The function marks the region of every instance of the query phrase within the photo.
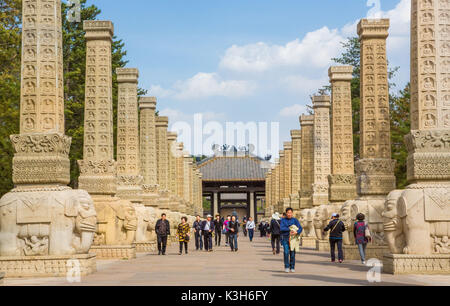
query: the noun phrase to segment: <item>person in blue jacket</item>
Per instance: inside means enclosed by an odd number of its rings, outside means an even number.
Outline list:
[[[294,212],[292,208],[286,208],[286,218],[281,219],[280,226],[281,242],[283,246],[284,252],[284,258],[285,272],[288,273],[290,272],[293,273],[295,272],[295,258],[296,252],[290,250],[290,242],[289,244],[290,235],[301,234],[303,229],[300,223],[297,219],[293,217]],[[291,234],[290,226],[296,225],[298,229],[297,233],[293,232]]]

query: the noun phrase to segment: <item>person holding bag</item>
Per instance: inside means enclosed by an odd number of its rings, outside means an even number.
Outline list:
[[[366,265],[366,250],[367,244],[371,241],[371,237],[370,230],[368,225],[365,221],[365,215],[361,213],[360,212],[357,216],[357,222],[355,222],[354,227],[354,235],[356,244],[358,247],[361,259],[362,264]]]
[[[346,229],[345,230],[345,225],[339,218],[339,214],[334,213],[330,222],[324,230],[324,232],[330,231],[330,235],[329,242],[330,240],[331,261],[335,263],[335,248],[337,243],[338,251],[338,257],[339,263],[342,263],[344,259],[343,250],[343,233]]]

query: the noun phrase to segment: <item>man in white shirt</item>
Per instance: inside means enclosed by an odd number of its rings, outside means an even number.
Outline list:
[[[255,223],[252,217],[250,217],[246,225],[246,228],[248,232],[250,241],[251,243],[253,240],[255,227]]]
[[[212,252],[212,233],[214,229],[214,226],[212,221],[212,217],[213,216],[209,215],[207,216],[207,220],[203,222],[202,227],[202,231],[204,238],[204,243],[205,251]]]

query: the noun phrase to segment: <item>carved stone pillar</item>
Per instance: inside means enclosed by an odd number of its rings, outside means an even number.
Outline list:
[[[192,158],[188,152],[184,151],[183,153],[184,163],[184,199],[188,207],[188,209],[192,215],[194,215],[193,202],[192,204],[191,197],[192,183],[191,178],[192,174],[191,169],[192,162]]]
[[[291,207],[295,209],[295,210],[300,209],[300,201],[299,194],[301,187],[301,130],[291,130],[292,147],[291,166],[291,186],[290,197]]]
[[[169,189],[169,185],[168,181],[169,177],[169,165],[168,152],[167,135],[168,121],[168,117],[164,117],[158,116],[156,119],[156,128],[157,150],[157,169],[159,190],[163,193],[167,193]]]
[[[281,206],[280,204],[283,200],[285,197],[285,154],[284,150],[283,150],[279,152],[279,159],[278,170],[279,186],[279,190],[278,205]]]
[[[114,159],[113,128],[112,77],[112,52],[111,48],[113,32],[113,24],[109,21],[85,21],[83,25],[84,29],[87,47],[86,56],[86,70],[84,148],[83,160],[78,162],[80,169],[79,186],[86,189],[92,196],[99,216],[96,235],[94,239],[94,246],[89,250],[100,258],[134,258],[136,250],[134,245],[137,226],[137,218],[135,208],[131,202],[115,197],[117,192],[117,164]]]
[[[450,226],[450,58],[450,38],[448,34],[450,25],[450,5],[448,1],[422,1],[412,0],[411,39],[411,132],[405,137],[408,151],[407,172],[410,185],[403,191],[392,191],[386,199],[385,209],[383,213],[385,238],[392,254],[383,256],[384,272],[396,274],[450,274],[450,252],[448,240],[448,230]]]
[[[354,171],[353,135],[352,116],[351,83],[353,76],[353,66],[334,66],[329,68],[329,74],[332,91],[332,118],[331,153],[332,157],[331,162],[331,174],[329,177],[330,190],[329,197],[330,202],[334,204],[342,203],[347,200],[356,199],[356,177]]]
[[[158,183],[158,179],[157,168],[158,170],[157,157],[156,124],[156,116],[155,114],[157,101],[155,97],[141,97],[139,101],[140,115],[140,166],[141,174],[143,177],[143,187],[142,185],[143,193],[143,204],[147,206],[157,207],[158,205],[157,201],[158,197],[157,191]]]
[[[279,207],[278,206],[280,199],[280,159],[276,159],[275,162],[274,175],[274,179],[275,183],[274,185],[275,191],[274,200],[274,204],[277,211],[279,211]]]
[[[386,48],[386,40],[388,36],[389,19],[374,20],[362,19],[358,25],[358,33],[361,45],[361,78],[360,143],[360,159],[356,164],[358,196],[384,196],[394,189],[396,185],[394,173],[395,161],[391,159],[391,152],[389,112],[389,93]]]
[[[119,68],[116,70],[118,85],[118,111],[117,134],[117,165],[118,187],[117,194],[120,198],[127,199],[135,203],[142,203],[142,188],[143,178],[140,173],[139,130],[138,102],[137,91],[138,78],[139,74],[138,70],[133,68]]]
[[[92,195],[105,195],[114,196],[117,191],[116,177],[117,173],[114,157],[113,130],[112,78],[111,48],[113,33],[113,24],[109,21],[85,21],[83,27],[86,32],[85,36],[86,40],[86,71],[85,110],[83,160],[78,162],[80,168],[79,187],[86,190]]]
[[[95,256],[88,254],[96,228],[97,218],[93,200],[85,190],[73,190],[66,186],[70,180],[70,170],[69,155],[71,138],[65,135],[64,116],[62,34],[61,19],[61,0],[23,0],[22,5],[22,42],[20,108],[20,134],[10,136],[14,150],[12,179],[16,187],[0,199],[0,265],[1,277],[29,277],[66,276],[70,269],[67,263],[70,259],[78,261],[81,275],[86,275],[96,271]]]
[[[314,181],[314,171],[313,167],[314,163],[314,115],[302,115],[300,118],[301,129],[302,133],[301,137],[302,141],[301,146],[301,179],[300,202],[300,208],[312,208],[312,192],[313,192],[312,188]]]

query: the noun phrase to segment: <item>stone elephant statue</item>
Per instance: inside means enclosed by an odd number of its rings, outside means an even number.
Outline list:
[[[390,193],[387,198],[385,204],[385,208],[383,212],[384,224],[384,228],[386,235],[386,241],[392,254],[424,255],[430,255],[434,253],[450,253],[448,238],[450,235],[450,219],[444,215],[450,211],[450,192],[448,188],[417,188],[419,189],[396,190]]]
[[[138,205],[135,207],[137,219],[136,242],[143,243],[152,241],[156,241],[155,225],[158,217],[156,209],[152,207],[147,207],[143,205]]]
[[[315,209],[304,209],[300,211],[300,213],[299,220],[303,228],[302,236],[306,237],[316,237],[316,235],[314,227],[314,223]]]
[[[74,190],[65,188],[59,191],[43,191],[11,192],[3,196],[0,200],[0,256],[35,256],[87,254],[92,244],[97,226],[97,215],[93,200],[85,190]]]
[[[95,205],[98,215],[98,228],[94,242],[95,245],[129,245],[135,242],[137,223],[138,222],[134,205],[130,201],[115,199],[103,202],[97,201]]]
[[[327,226],[330,219],[330,214],[327,205],[321,205],[315,209],[315,212],[313,220],[314,229],[316,236],[319,240],[326,240],[328,237],[329,233],[324,233],[324,228]]]

